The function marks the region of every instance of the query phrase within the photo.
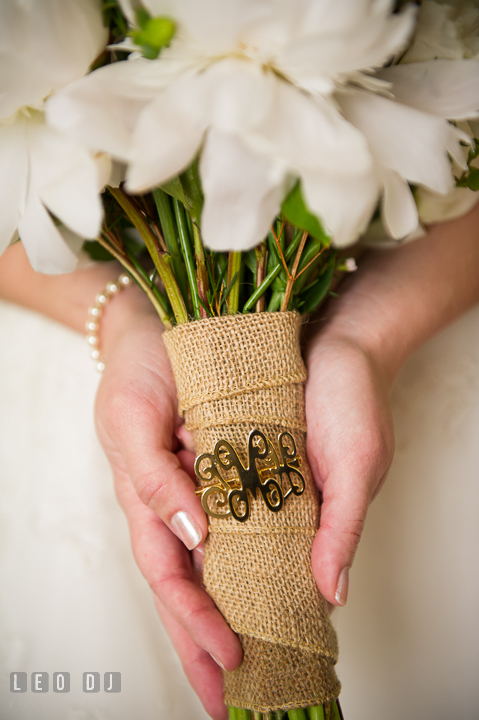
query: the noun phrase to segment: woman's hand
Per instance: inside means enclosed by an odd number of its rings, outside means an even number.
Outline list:
[[[393,457],[394,441],[389,401],[389,383],[373,360],[362,347],[347,339],[320,334],[312,343],[307,354],[309,376],[306,387],[307,441],[308,459],[317,485],[322,494],[321,524],[313,544],[312,555],[313,572],[320,591],[332,605],[346,605],[348,591],[348,576],[365,522],[368,507],[382,486]]]
[[[193,472],[194,455],[183,448],[176,434],[179,425],[175,387],[162,339],[161,323],[142,296],[134,297],[137,288],[131,288],[109,304],[102,320],[102,342],[106,356],[106,367],[100,384],[96,405],[96,422],[98,434],[112,469],[117,497],[127,517],[135,560],[154,593],[158,611],[181,659],[186,674],[209,714],[216,720],[224,720],[227,711],[223,702],[223,684],[220,664],[231,671],[241,662],[242,652],[239,641],[201,585],[202,544],[207,532],[206,516],[194,491]]]

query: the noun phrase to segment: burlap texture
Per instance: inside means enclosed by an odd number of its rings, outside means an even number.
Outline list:
[[[319,507],[317,494],[306,459],[304,396],[305,369],[301,356],[299,342],[300,318],[296,313],[261,313],[211,318],[179,326],[163,334],[178,390],[180,412],[184,414],[187,427],[194,433],[196,453],[213,452],[217,440],[227,439],[246,463],[248,437],[251,430],[258,429],[276,443],[279,432],[288,431],[294,436],[298,453],[303,459],[301,470],[306,482],[305,492],[299,496],[289,495],[279,513],[270,512],[260,497],[250,499],[251,515],[244,524],[234,520],[209,518],[209,535],[205,545],[204,584],[229,624],[239,634],[244,652],[243,662],[235,672],[225,674],[225,703],[262,712],[326,703],[338,697],[340,688],[334,668],[337,658],[337,639],[329,619],[327,603],[316,588],[310,562],[312,541],[319,525]]]

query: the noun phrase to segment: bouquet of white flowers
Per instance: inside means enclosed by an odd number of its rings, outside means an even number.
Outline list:
[[[336,637],[310,569],[311,544],[320,522],[319,502],[306,458],[303,384],[306,376],[299,345],[300,316],[317,310],[340,275],[357,267],[344,248],[358,241],[392,243],[419,237],[422,223],[463,213],[472,205],[479,181],[474,119],[479,117],[479,9],[469,0],[454,6],[434,0],[398,8],[380,0],[302,0],[298,4],[274,0],[102,0],[15,0],[0,6],[0,49],[4,62],[0,100],[0,251],[19,237],[35,270],[52,273],[72,270],[82,245],[94,259],[115,257],[151,300],[167,331],[164,336],[177,384],[179,409],[195,439],[199,498],[211,521],[205,556],[205,585],[229,624],[240,635],[245,657],[239,669],[225,675],[226,700],[232,719],[271,717],[310,718],[339,718]],[[95,340],[96,320],[88,324]]]

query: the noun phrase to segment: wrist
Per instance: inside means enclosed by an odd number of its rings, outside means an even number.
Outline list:
[[[154,309],[146,295],[132,280],[130,285],[121,292],[112,297],[105,307],[100,322],[100,345],[102,353],[106,356],[110,354],[117,343],[129,330],[132,326],[139,327],[144,324],[156,324],[161,332],[162,325]]]
[[[306,345],[306,358],[308,366],[312,364],[321,363],[325,354],[329,357],[336,352],[363,356],[374,369],[385,390],[389,391],[396,377],[409,354],[405,338],[387,332],[387,328],[383,331],[382,324],[378,319],[378,315],[371,311],[371,321],[365,322],[365,313],[356,313],[354,307],[348,307],[348,303],[342,302],[342,309],[334,308],[331,316],[322,321],[320,327],[311,333]]]

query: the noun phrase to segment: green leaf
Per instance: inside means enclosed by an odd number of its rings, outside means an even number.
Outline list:
[[[200,228],[201,215],[203,204],[203,194],[198,169],[198,159],[196,159],[189,168],[180,175],[173,178],[161,186],[164,191],[181,202],[189,214],[193,222]]]
[[[305,294],[303,312],[308,313],[313,312],[319,305],[325,297],[331,285],[335,267],[335,262],[332,261],[311,289]]]
[[[475,191],[479,191],[479,168],[471,168],[467,178],[467,185],[471,190]]]
[[[320,240],[329,246],[330,238],[320,222],[319,218],[310,211],[305,202],[302,193],[299,180],[284,201],[282,207],[282,212],[290,223],[299,228],[306,231],[312,236]]]
[[[101,245],[96,241],[85,241],[83,246],[83,250],[87,253],[92,260],[100,262],[110,262],[113,260],[113,256]]]

